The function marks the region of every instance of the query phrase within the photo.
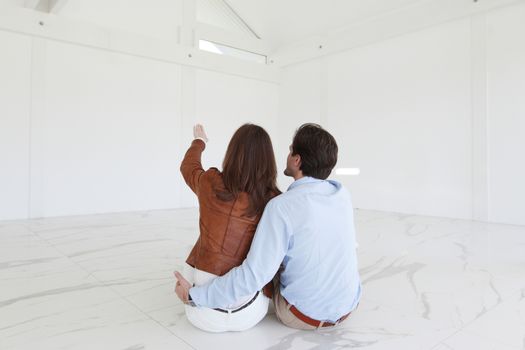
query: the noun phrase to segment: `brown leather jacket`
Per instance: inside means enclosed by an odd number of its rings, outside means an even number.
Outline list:
[[[242,192],[234,200],[224,201],[216,197],[217,192],[226,190],[222,178],[222,174],[217,168],[211,168],[206,171],[202,168],[201,155],[205,148],[205,144],[202,140],[196,139],[192,143],[185,155],[180,169],[186,183],[198,197],[200,215],[199,224],[200,234],[196,243],[186,261],[190,265],[197,269],[221,276],[234,267],[241,265],[246,257],[251,245],[260,216],[250,217],[245,216],[249,203],[248,193]],[[263,290],[266,296],[271,296],[271,287],[267,286]]]

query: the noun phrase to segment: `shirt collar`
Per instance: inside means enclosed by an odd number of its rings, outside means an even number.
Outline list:
[[[288,191],[293,189],[301,185],[311,183],[318,182],[322,182],[326,180],[317,179],[312,177],[306,176],[303,177],[295,181],[288,187]]]

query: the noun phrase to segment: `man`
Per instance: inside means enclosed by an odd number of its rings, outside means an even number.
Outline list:
[[[271,200],[267,205],[258,226],[249,252],[243,264],[203,286],[193,287],[177,272],[176,293],[182,301],[198,307],[222,308],[243,296],[253,294],[275,277],[274,305],[278,319],[289,327],[306,330],[334,326],[344,321],[357,306],[361,295],[361,286],[357,267],[356,246],[352,206],[349,193],[336,181],[326,180],[336,163],[338,148],[333,136],[316,124],[304,124],[297,130],[290,148],[285,175],[295,178],[287,192]]]

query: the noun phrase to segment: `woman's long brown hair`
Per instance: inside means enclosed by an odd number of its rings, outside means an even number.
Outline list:
[[[218,198],[225,201],[230,201],[237,197],[239,193],[246,192],[250,198],[250,202],[247,215],[252,216],[262,214],[264,208],[270,199],[281,193],[278,188],[276,183],[277,171],[275,157],[271,140],[268,134],[262,127],[252,124],[244,124],[233,135],[228,146],[223,163],[223,181],[227,192],[221,192],[217,194]]]

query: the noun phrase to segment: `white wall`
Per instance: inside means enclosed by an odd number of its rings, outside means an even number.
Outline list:
[[[24,36],[0,31],[0,45],[2,54],[0,56],[0,196],[0,220],[27,216],[28,211],[29,179],[29,141],[30,109],[30,88],[31,40]]]
[[[304,122],[320,122],[337,136],[341,150],[339,166],[362,168],[359,177],[339,177],[351,189],[357,207],[410,213],[478,219],[525,225],[524,182],[525,169],[520,157],[525,145],[523,137],[525,106],[523,96],[525,76],[525,5],[521,4],[432,27],[337,54],[289,66],[283,72],[282,85],[257,80],[267,71],[239,64],[239,71],[257,79],[207,71],[198,67],[228,67],[227,73],[236,71],[234,62],[212,61],[199,53],[199,64],[186,64],[187,55],[177,55],[177,63],[158,56],[151,59],[144,58],[147,46],[134,51],[117,53],[110,47],[87,48],[82,43],[100,30],[82,32],[79,45],[30,36],[36,29],[27,29],[33,16],[22,16],[25,36],[0,30],[0,99],[0,219],[174,207],[196,204],[178,176],[178,165],[191,136],[191,126],[196,120],[208,124],[211,141],[205,156],[205,166],[220,166],[229,136],[242,122],[256,122],[267,128],[273,138],[280,173],[294,129]],[[38,28],[52,38],[54,26]],[[280,175],[280,184],[283,191],[291,180]],[[11,22],[4,18],[4,26],[16,26],[18,20]],[[51,16],[45,20],[53,23],[59,19]]]
[[[525,5],[521,5],[496,11],[487,16],[487,103],[488,125],[488,152],[489,220],[496,222],[511,223],[525,225],[525,162],[524,158],[525,146]]]
[[[32,115],[31,216],[36,217],[179,207],[179,188],[177,158],[179,154],[180,112],[180,66],[66,44],[38,39],[34,69],[39,78],[34,80],[33,99],[35,103]]]
[[[278,141],[275,137],[277,129],[278,117],[279,90],[276,84],[199,69],[195,71],[195,113],[193,117],[184,117],[182,138],[184,147],[188,147],[192,139],[192,126],[196,123],[202,123],[205,127],[209,138],[209,142],[203,156],[203,164],[204,168],[214,167],[222,169],[222,163],[228,143],[236,129],[244,123],[252,123],[262,126],[269,133],[275,148]],[[196,205],[195,197],[188,188],[184,186],[182,197],[182,206],[191,206]],[[278,167],[284,171],[283,157],[276,156]]]
[[[521,4],[432,27],[412,33],[287,67],[284,74],[281,97],[280,119],[296,125],[316,119],[336,136],[340,147],[339,167],[357,167],[362,170],[360,176],[338,177],[352,191],[356,207],[407,213],[483,220],[515,224],[525,224],[525,208],[521,199],[525,197],[525,164],[520,157],[525,147],[525,100],[522,95],[525,87],[525,5]]]
[[[323,90],[325,102],[323,121],[338,140],[341,149],[339,167],[360,167],[361,176],[342,179],[352,188],[356,205],[363,208],[452,217],[471,218],[471,188],[470,81],[469,20],[444,25],[326,58],[324,62],[324,73]]]
[[[195,121],[203,121],[209,129],[211,141],[205,156],[205,166],[220,166],[227,142],[234,130],[244,121],[262,124],[271,133],[275,131],[278,114],[278,84],[206,71],[158,60],[39,38],[0,31],[0,43],[8,52],[0,56],[0,73],[9,79],[0,79],[0,90],[2,98],[0,125],[2,171],[0,175],[0,219],[12,219],[182,207],[195,204],[193,197],[187,190],[179,172],[180,161],[191,137],[191,127]]]
[[[284,70],[282,77],[282,81],[280,95],[279,124],[278,137],[281,141],[279,152],[282,158],[281,162],[285,162],[286,157],[296,129],[303,123],[309,122],[314,123],[321,123],[321,61],[317,60],[308,63],[293,65]],[[284,176],[281,171],[280,177],[281,190],[285,190],[292,183],[293,179]]]
[[[256,81],[240,77],[230,76],[220,73],[198,70],[196,77],[196,118],[206,126],[211,140],[207,151],[203,156],[203,161],[211,166],[222,168],[222,160],[231,137],[237,128],[244,123],[254,123],[264,127],[270,135],[274,133],[276,129],[278,109],[278,90],[274,84]],[[187,138],[192,134],[188,129]]]
[[[468,21],[459,21],[302,64],[299,69],[312,75],[310,82],[319,86],[317,92],[307,87],[303,77],[291,81],[283,80],[284,95],[290,90],[304,96],[296,96],[292,101],[283,100],[282,119],[295,107],[287,105],[301,103],[301,109],[291,113],[297,125],[316,117],[304,118],[309,111],[319,113],[319,121],[337,138],[340,149],[338,167],[359,167],[362,174],[356,177],[338,177],[352,192],[355,206],[361,208],[467,218],[471,216],[471,179],[470,94],[469,43],[470,27]],[[286,70],[297,71],[298,67],[292,66]]]

